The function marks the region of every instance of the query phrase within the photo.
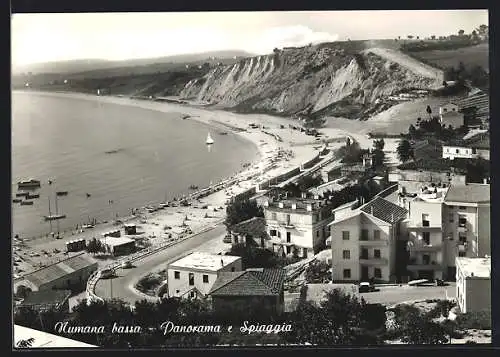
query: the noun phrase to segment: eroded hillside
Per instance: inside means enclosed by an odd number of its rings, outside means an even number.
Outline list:
[[[353,51],[333,46],[315,46],[278,50],[270,55],[251,57],[229,66],[219,66],[210,70],[205,76],[190,81],[180,93],[181,98],[210,103],[222,108],[230,108],[243,112],[264,112],[291,115],[307,114],[313,116],[329,115],[363,119],[395,104],[386,98],[411,89],[427,89],[440,86],[443,79],[441,71],[419,66],[417,60],[409,63],[407,58],[398,51],[393,51],[389,54],[379,49]]]

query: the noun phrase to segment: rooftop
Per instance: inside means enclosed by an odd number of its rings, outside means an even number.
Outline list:
[[[239,223],[234,225],[230,228],[232,232],[240,234],[248,234],[253,236],[260,237],[267,236],[266,227],[266,220],[261,217],[254,217],[250,219]]]
[[[386,222],[393,224],[402,219],[405,218],[408,212],[406,209],[388,201],[386,199],[379,197],[375,197],[375,198],[361,207],[360,206],[361,211],[362,211]]]
[[[467,184],[465,185],[452,185],[449,189],[445,197],[445,202],[453,202],[476,203],[489,203],[491,199],[490,184]]]
[[[35,285],[38,286],[54,281],[74,272],[88,267],[94,265],[97,267],[97,262],[86,253],[82,253],[82,254],[71,257],[28,274],[24,275],[22,278],[29,281]]]
[[[456,257],[456,266],[463,272],[466,277],[491,278],[491,258],[476,258]]]
[[[327,206],[329,202],[325,199],[321,198],[313,199],[315,198],[289,198],[284,200],[274,201],[268,201],[266,206],[265,204],[266,209],[271,209],[284,210],[302,213],[317,211],[322,208]],[[311,211],[307,210],[308,206],[311,206]]]
[[[28,296],[23,300],[22,305],[37,305],[54,304],[58,304],[62,303],[71,295],[71,291],[67,290],[54,290],[50,289],[48,290],[34,291],[28,294]]]
[[[480,133],[482,134],[477,134],[467,139],[464,139],[452,141],[448,144],[442,145],[445,146],[450,146],[467,147],[479,149],[490,149],[490,138],[488,133]]]
[[[256,268],[240,272],[225,272],[221,273],[215,282],[209,294],[215,296],[271,296],[280,294],[281,291],[284,285],[285,277],[285,270],[281,269],[254,269]]]
[[[238,256],[221,255],[198,252],[194,252],[170,264],[170,267],[193,269],[205,270],[210,271],[218,271],[224,267],[242,258]]]
[[[108,238],[103,238],[102,237],[101,242],[107,245],[112,247],[119,246],[132,243],[132,242],[136,242],[134,240],[126,237],[106,237]]]

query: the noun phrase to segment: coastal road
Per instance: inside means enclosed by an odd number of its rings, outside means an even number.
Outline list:
[[[144,295],[139,294],[133,287],[140,278],[152,271],[155,271],[164,267],[181,256],[195,250],[205,244],[209,244],[214,241],[221,240],[226,230],[224,224],[219,224],[214,228],[206,232],[195,235],[190,238],[180,242],[155,254],[150,255],[138,260],[133,263],[135,267],[130,269],[117,269],[117,278],[99,280],[96,286],[95,293],[99,296],[105,298],[119,298],[129,303],[133,303],[144,298]]]
[[[454,282],[450,282],[447,286],[410,286],[406,285],[400,286],[383,286],[377,287],[378,291],[360,294],[365,300],[368,303],[380,303],[388,306],[400,303],[420,300],[437,299],[454,298],[456,293],[455,290],[456,286]]]

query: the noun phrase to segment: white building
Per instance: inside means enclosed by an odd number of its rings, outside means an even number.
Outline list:
[[[170,264],[167,270],[167,279],[168,293],[169,297],[184,297],[193,298],[201,296],[206,296],[212,287],[220,272],[230,272],[241,271],[243,270],[241,257],[235,256],[221,255],[198,252],[194,252]]]
[[[447,158],[452,160],[455,158],[465,158],[469,159],[478,158],[482,158],[486,160],[490,160],[490,149],[489,134],[479,134],[468,139],[458,142],[454,145],[443,145],[443,152],[442,157]]]
[[[456,257],[456,293],[457,303],[462,313],[483,311],[491,313],[491,258],[470,258]]]
[[[315,198],[293,198],[274,202],[270,200],[264,203],[264,210],[266,222],[266,229],[268,234],[271,239],[270,243],[274,252],[289,255],[296,253],[301,257],[307,257],[315,254],[320,250],[324,248],[326,240],[329,235],[328,229],[328,225],[333,219],[331,212],[333,206],[326,200],[315,196]]]
[[[443,241],[443,217],[442,215],[444,198],[448,188],[429,187],[421,190],[416,197],[406,196],[399,193],[399,204],[408,210],[408,219],[404,220],[402,229],[408,233],[405,238],[408,254],[407,272],[409,272],[411,279],[443,279],[446,273],[445,248]]]
[[[439,108],[439,113],[440,123],[445,125],[446,127],[451,126],[455,128],[458,128],[464,125],[464,115],[459,112],[459,107],[455,104],[449,103],[440,107]]]
[[[455,257],[483,257],[486,255],[491,255],[491,236],[490,207],[491,193],[489,184],[468,184],[466,185],[452,185],[445,196],[443,210],[443,231],[446,255],[445,258],[448,269],[448,276],[455,276]]]
[[[370,279],[381,281],[391,281],[395,272],[396,252],[396,241],[400,234],[400,224],[407,214],[407,210],[381,197],[376,197],[372,200],[339,219],[335,219],[330,225],[331,237],[333,281],[366,281]]]

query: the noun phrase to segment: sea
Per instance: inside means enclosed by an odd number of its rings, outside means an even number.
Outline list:
[[[130,215],[132,209],[169,200],[192,192],[191,185],[201,188],[233,175],[243,169],[243,164],[257,161],[259,157],[257,146],[234,133],[220,136],[220,131],[198,122],[182,118],[182,108],[172,106],[172,112],[163,112],[130,106],[72,97],[56,96],[30,92],[13,92],[12,98],[12,197],[18,192],[17,181],[33,178],[41,181],[42,185],[35,193],[40,195],[31,206],[12,203],[12,233],[22,238],[29,238],[43,236],[56,231],[72,231],[78,225],[87,224],[95,219],[100,222]],[[65,219],[50,223],[44,220],[45,215],[54,212],[66,214]],[[205,142],[209,132],[216,143],[208,147]],[[68,195],[56,197],[56,191],[67,191]]]

